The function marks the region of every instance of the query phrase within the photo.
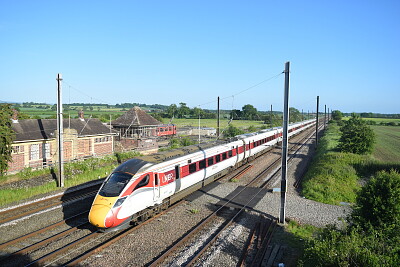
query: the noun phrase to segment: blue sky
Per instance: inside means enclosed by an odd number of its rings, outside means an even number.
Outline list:
[[[4,101],[56,103],[56,74],[61,73],[64,79],[63,88],[63,103],[85,102],[114,104],[128,102],[169,105],[173,103],[185,102],[191,107],[199,106],[206,109],[215,109],[217,95],[224,99],[221,104],[222,109],[241,109],[244,104],[251,104],[260,110],[269,110],[272,103],[274,110],[282,110],[283,102],[284,74],[278,76],[283,70],[285,61],[291,61],[290,92],[290,105],[304,111],[315,111],[316,95],[320,96],[320,108],[327,107],[345,112],[360,112],[399,113],[400,85],[400,0],[366,1],[222,1],[98,1],[24,1],[0,0],[0,100]]]

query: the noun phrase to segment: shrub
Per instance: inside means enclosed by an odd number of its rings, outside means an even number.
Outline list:
[[[375,135],[373,131],[360,117],[353,114],[351,118],[347,121],[344,124],[340,129],[342,133],[340,138],[338,147],[342,152],[346,152],[358,154],[367,154],[372,152],[374,141],[375,143]]]
[[[386,236],[398,236],[400,239],[400,174],[393,170],[389,172],[382,171],[377,173],[362,189],[357,198],[355,207],[351,217],[353,223],[366,231],[376,230],[381,232]]]
[[[240,129],[231,125],[229,125],[228,129],[224,132],[224,136],[227,137],[232,137],[245,133]]]

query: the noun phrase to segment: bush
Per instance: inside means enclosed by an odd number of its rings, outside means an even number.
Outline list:
[[[342,152],[346,152],[358,154],[367,154],[372,152],[374,141],[375,143],[375,135],[373,131],[360,117],[353,114],[351,118],[347,121],[344,124],[340,129],[342,133],[340,138],[338,147]]]
[[[317,238],[307,241],[304,257],[303,265],[306,266],[399,266],[400,262],[397,246],[388,245],[383,238],[372,234],[370,235],[366,235],[361,232],[357,231],[357,228],[351,228],[343,230],[339,230],[332,226],[330,226],[323,229],[322,233]]]
[[[377,173],[362,189],[357,198],[355,207],[350,220],[357,226],[367,231],[371,231],[374,230],[382,232],[387,237],[392,237],[397,236],[400,240],[400,174],[393,170],[389,172],[382,171]]]
[[[224,136],[227,137],[232,137],[245,133],[240,129],[231,125],[229,125],[228,129],[224,132]]]

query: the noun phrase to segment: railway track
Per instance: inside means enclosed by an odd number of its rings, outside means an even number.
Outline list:
[[[150,265],[152,267],[163,265],[178,265],[189,266],[202,265],[201,259],[210,248],[239,217],[246,210],[252,210],[252,200],[262,197],[266,189],[270,189],[270,184],[281,168],[274,168],[277,163],[281,160],[279,157],[263,171],[253,178],[243,187],[238,187],[239,190],[235,191],[224,199],[219,208],[211,214],[195,227],[155,259]],[[242,266],[246,260],[250,253],[250,247],[253,247],[252,258],[251,266],[260,266],[274,260],[277,256],[277,252],[269,252],[268,247],[271,240],[276,224],[276,220],[260,216],[262,223],[257,224],[265,226],[258,231],[258,237],[254,238],[257,232],[255,228],[249,238],[248,243],[244,250],[238,266]],[[292,153],[289,160],[295,157],[296,154],[312,136],[312,134],[303,138],[299,143],[291,147]],[[248,170],[252,168],[252,165],[247,165],[232,178],[230,180],[243,176]],[[245,190],[256,184],[259,184],[255,190],[249,195]],[[270,174],[266,181],[264,177]],[[258,241],[254,246],[254,240]]]
[[[51,196],[28,202],[15,206],[9,208],[5,208],[0,210],[0,227],[2,227],[20,219],[26,217],[39,213],[46,210],[59,207],[63,205],[68,205],[77,201],[94,196],[98,190],[101,184],[103,179],[95,182],[91,183],[87,186],[70,191],[66,192],[59,193]]]
[[[131,234],[138,228],[154,219],[124,231],[114,233],[100,234],[88,225],[86,221],[82,219],[86,214],[82,212],[80,221],[73,217],[58,222],[50,225],[44,230],[41,229],[36,231],[12,240],[7,243],[0,244],[0,249],[7,247],[14,247],[14,251],[4,251],[0,258],[0,264],[6,266],[24,265],[45,265],[49,264],[56,265],[74,265],[122,238],[123,236]],[[230,177],[230,180],[238,180],[243,178],[253,167],[253,165],[247,165],[240,168],[233,173],[234,177]],[[240,216],[240,212],[236,215],[229,215],[229,223],[225,221],[219,232],[221,233]],[[78,195],[84,193],[77,193],[68,198],[62,197],[61,203],[73,202],[82,197]],[[15,221],[25,216],[29,216],[29,212],[23,216],[12,218],[17,215],[7,215],[2,225]],[[55,252],[47,251],[42,247],[56,247]],[[205,248],[190,264],[194,264],[194,261],[201,257],[204,252],[208,248]],[[24,208],[33,210],[32,214],[40,212],[40,210],[32,209],[32,205]],[[48,205],[53,203],[48,203],[43,205],[41,210],[49,209]],[[29,244],[22,249],[18,244],[24,242]],[[61,230],[67,225],[75,224],[76,226]],[[39,240],[38,236],[43,236],[45,232],[48,237]],[[16,259],[15,263],[8,264],[12,258]],[[213,239],[218,239],[219,234],[216,234]],[[58,233],[50,232],[57,228]],[[90,197],[92,193],[88,192],[86,197]],[[0,213],[2,220],[5,213]],[[88,244],[93,244],[93,246],[87,247]],[[60,205],[60,200],[58,204],[54,204],[54,206]],[[53,201],[56,203],[56,196]],[[265,176],[266,172],[261,175]],[[244,211],[247,208],[243,207]],[[13,214],[11,212],[6,214]],[[269,170],[273,169],[272,166]]]

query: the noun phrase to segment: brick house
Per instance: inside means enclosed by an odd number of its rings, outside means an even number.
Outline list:
[[[157,136],[157,126],[162,125],[162,123],[151,116],[144,111],[139,107],[135,106],[115,120],[111,122],[112,128],[119,133],[118,138],[123,150],[128,150],[133,149],[141,151],[156,152],[158,151]]]
[[[12,160],[9,164],[8,172],[11,173],[19,171],[27,167],[40,168],[51,166],[58,161],[57,119],[29,119],[17,121],[15,114],[13,118],[12,128],[17,135],[12,145]],[[65,162],[82,159],[95,156],[101,156],[113,154],[114,150],[114,139],[115,133],[97,119],[84,119],[83,113],[80,113],[78,119],[63,119],[64,130],[63,139],[64,156]]]

